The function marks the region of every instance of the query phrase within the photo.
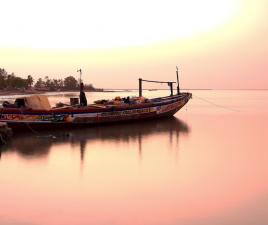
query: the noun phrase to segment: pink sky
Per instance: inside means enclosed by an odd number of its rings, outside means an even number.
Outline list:
[[[140,76],[145,79],[175,80],[175,66],[179,66],[181,70],[181,87],[186,88],[238,89],[268,89],[267,63],[268,55],[267,41],[268,37],[267,11],[268,5],[265,0],[252,1],[248,0],[242,1],[236,0],[239,4],[239,10],[226,22],[203,32],[186,37],[173,37],[159,41],[153,40],[151,44],[146,38],[146,43],[119,47],[106,48],[106,47],[93,49],[88,47],[70,48],[46,48],[18,46],[18,41],[14,41],[14,45],[8,44],[0,40],[0,68],[4,68],[9,72],[21,76],[33,75],[34,78],[48,76],[52,78],[64,77],[69,75],[78,76],[76,70],[81,67],[84,71],[83,76],[84,81],[98,87],[109,88],[137,88],[137,80]],[[57,34],[61,34],[61,28],[54,34],[48,34],[56,37]],[[159,25],[159,30],[165,27],[165,24]],[[162,86],[152,86],[156,88],[162,88]],[[148,26],[148,35],[151,32]]]

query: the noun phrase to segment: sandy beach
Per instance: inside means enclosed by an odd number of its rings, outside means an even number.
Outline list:
[[[31,94],[41,94],[46,93],[45,91],[29,90],[0,90],[0,96],[11,95],[22,95],[26,94],[24,95]]]

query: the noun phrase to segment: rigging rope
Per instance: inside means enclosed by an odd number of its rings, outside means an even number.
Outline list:
[[[221,105],[217,104],[211,101],[204,98],[198,96],[194,94],[193,96],[198,99],[210,104],[216,107],[225,109],[231,111],[236,112],[240,112],[239,110],[231,108],[232,107],[228,107]]]
[[[45,135],[40,135],[41,133],[36,130],[32,127],[31,126],[29,122],[27,121],[25,121],[24,124],[28,127],[31,132],[35,134],[37,138],[49,138],[56,139],[56,138],[55,136],[51,134]],[[21,108],[19,108],[22,115],[23,115],[23,112]]]

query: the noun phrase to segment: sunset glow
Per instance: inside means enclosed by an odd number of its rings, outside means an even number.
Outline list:
[[[125,1],[121,0],[111,1],[55,1],[11,0],[1,3],[0,25],[1,29],[0,42],[0,66],[11,72],[24,77],[30,74],[35,78],[48,76],[52,78],[70,75],[76,76],[76,68],[83,68],[83,81],[104,88],[137,88],[136,80],[142,75],[147,78],[163,79],[164,77],[173,81],[175,72],[175,66],[179,64],[184,74],[181,78],[184,88],[242,89],[263,89],[268,88],[267,72],[268,68],[266,61],[268,56],[267,39],[268,35],[266,10],[268,6],[267,0],[228,0],[224,1],[218,0],[142,1]]]
[[[13,0],[4,2],[4,7],[0,16],[1,29],[5,31],[6,35],[0,35],[0,46],[18,47],[51,48],[61,48],[65,49],[76,48],[103,48],[126,47],[134,45],[140,45],[149,44],[189,37],[205,32],[210,31],[229,22],[238,10],[238,1],[228,0],[224,1],[218,0],[202,0],[204,1],[190,0],[146,1],[138,0],[134,2],[121,0],[111,1],[104,0],[100,1],[69,1],[61,0],[57,1],[51,0],[41,2],[32,0],[21,1],[17,0]]]

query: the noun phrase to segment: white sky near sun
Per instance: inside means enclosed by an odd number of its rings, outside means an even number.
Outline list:
[[[33,0],[0,0],[1,5],[0,22],[1,31],[0,40],[0,47],[13,48],[43,48],[48,49],[52,48],[63,49],[96,48],[112,48],[151,44],[182,38],[187,38],[205,32],[209,31],[225,24],[237,13],[239,0],[148,0],[137,0],[133,1],[127,0],[100,0],[96,1],[74,0],[47,0],[43,1]]]
[[[88,83],[92,83],[98,87],[109,88],[136,87],[133,81],[141,76],[148,79],[174,79],[174,66],[179,65],[183,72],[182,81],[184,87],[195,88],[267,88],[268,81],[267,76],[268,66],[267,62],[268,52],[267,44],[268,31],[267,14],[268,0],[126,0],[98,0],[94,1],[74,0],[0,0],[0,67],[19,76],[26,77],[29,73],[36,79],[47,75],[52,78],[65,77],[69,75],[77,76],[77,68],[82,68],[84,81]]]

